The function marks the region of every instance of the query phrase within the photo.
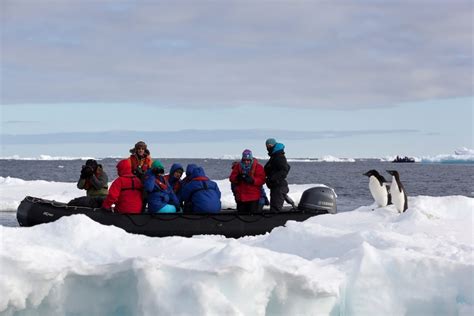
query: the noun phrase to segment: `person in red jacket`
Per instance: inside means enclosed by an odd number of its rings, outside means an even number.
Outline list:
[[[134,148],[130,149],[130,155],[129,159],[131,163],[132,173],[139,177],[142,182],[144,181],[144,176],[147,170],[151,167],[152,161],[150,153],[145,142],[140,141],[135,144]]]
[[[125,213],[141,213],[142,209],[142,199],[143,185],[139,178],[133,174],[131,164],[129,159],[123,159],[117,165],[117,172],[119,177],[112,182],[107,196],[102,205],[103,209],[112,210],[112,205],[115,204],[114,212]]]
[[[240,163],[235,164],[229,177],[229,179],[234,188],[235,197],[237,204],[237,209],[239,213],[250,213],[257,212],[259,208],[259,201],[261,194],[262,187],[265,182],[265,174],[263,166],[254,158],[250,150],[247,149],[243,151]]]

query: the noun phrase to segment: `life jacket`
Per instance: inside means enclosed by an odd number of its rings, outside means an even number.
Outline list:
[[[181,186],[181,180],[177,179],[176,180],[172,186],[173,191],[176,193],[180,190]],[[167,175],[164,176],[164,177],[170,185],[170,181],[171,175],[169,174]]]
[[[169,185],[168,181],[164,175],[162,178],[163,178],[163,182],[158,178],[160,178],[158,175],[155,180],[155,184],[163,191],[167,191],[169,189]]]
[[[144,175],[146,171],[150,168],[152,163],[151,158],[148,154],[142,157],[140,157],[136,154],[132,154],[130,157],[131,167],[132,173],[136,175],[140,178]]]
[[[122,191],[132,190],[143,191],[143,187],[140,182],[140,186],[139,184],[135,182],[135,178],[136,179],[140,180],[134,175],[130,175],[132,176],[121,176],[124,178],[128,178],[131,180],[131,184],[130,187],[122,187],[121,190]]]
[[[221,194],[219,189],[216,183],[208,178],[201,167],[196,167],[192,172],[190,181],[182,186],[180,197],[184,203],[185,212],[193,212],[216,213],[220,212],[221,204],[220,200]]]

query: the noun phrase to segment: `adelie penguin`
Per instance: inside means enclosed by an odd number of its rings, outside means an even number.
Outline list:
[[[372,169],[362,175],[369,177],[369,189],[372,196],[379,207],[384,207],[391,204],[391,197],[387,185],[386,179],[375,170]]]
[[[390,188],[391,198],[392,196],[392,201],[399,213],[401,213],[406,211],[408,207],[407,196],[403,186],[400,180],[399,174],[397,171],[393,170],[387,170],[388,173],[392,175],[392,180]]]

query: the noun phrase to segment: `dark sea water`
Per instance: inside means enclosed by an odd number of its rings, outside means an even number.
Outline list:
[[[289,184],[325,184],[333,188],[338,195],[337,202],[339,212],[350,211],[360,206],[373,204],[373,200],[368,189],[368,178],[361,174],[371,169],[376,169],[390,182],[390,176],[384,171],[391,169],[398,170],[402,181],[409,196],[427,195],[432,196],[465,195],[463,196],[474,197],[474,164],[410,163],[399,163],[383,162],[376,160],[366,160],[353,162],[312,162],[290,161],[291,168],[288,178]],[[9,176],[26,180],[41,180],[61,182],[77,182],[81,167],[86,162],[82,160],[63,160],[59,161],[49,160],[42,161],[34,160],[0,160],[0,176],[5,177]],[[209,177],[216,180],[226,179],[229,175],[232,161],[217,159],[161,159],[167,171],[173,162],[181,163],[185,168],[187,164],[194,163],[203,167]],[[98,161],[103,165],[111,180],[116,177],[116,165],[119,159],[108,158]],[[12,214],[0,214],[0,224],[11,226],[15,220]],[[267,161],[261,161],[263,165]]]

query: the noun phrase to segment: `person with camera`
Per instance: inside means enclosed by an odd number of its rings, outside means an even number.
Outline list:
[[[174,192],[173,189],[164,175],[164,168],[160,161],[156,160],[152,163],[151,168],[147,172],[145,176],[144,187],[148,195],[148,212],[153,213],[174,213],[180,211],[179,205],[179,201]]]
[[[101,164],[98,164],[96,160],[92,159],[88,159],[82,167],[79,179],[77,183],[77,188],[82,190],[86,190],[86,197],[78,198],[70,202],[70,205],[83,206],[96,207],[100,207],[103,201],[108,193],[108,177],[106,173],[103,169]]]
[[[259,202],[261,198],[263,185],[265,182],[265,174],[263,166],[254,158],[252,152],[247,149],[242,152],[242,158],[239,163],[235,164],[229,177],[231,184],[234,188],[234,194],[237,205],[237,212],[249,214],[259,211]]]

